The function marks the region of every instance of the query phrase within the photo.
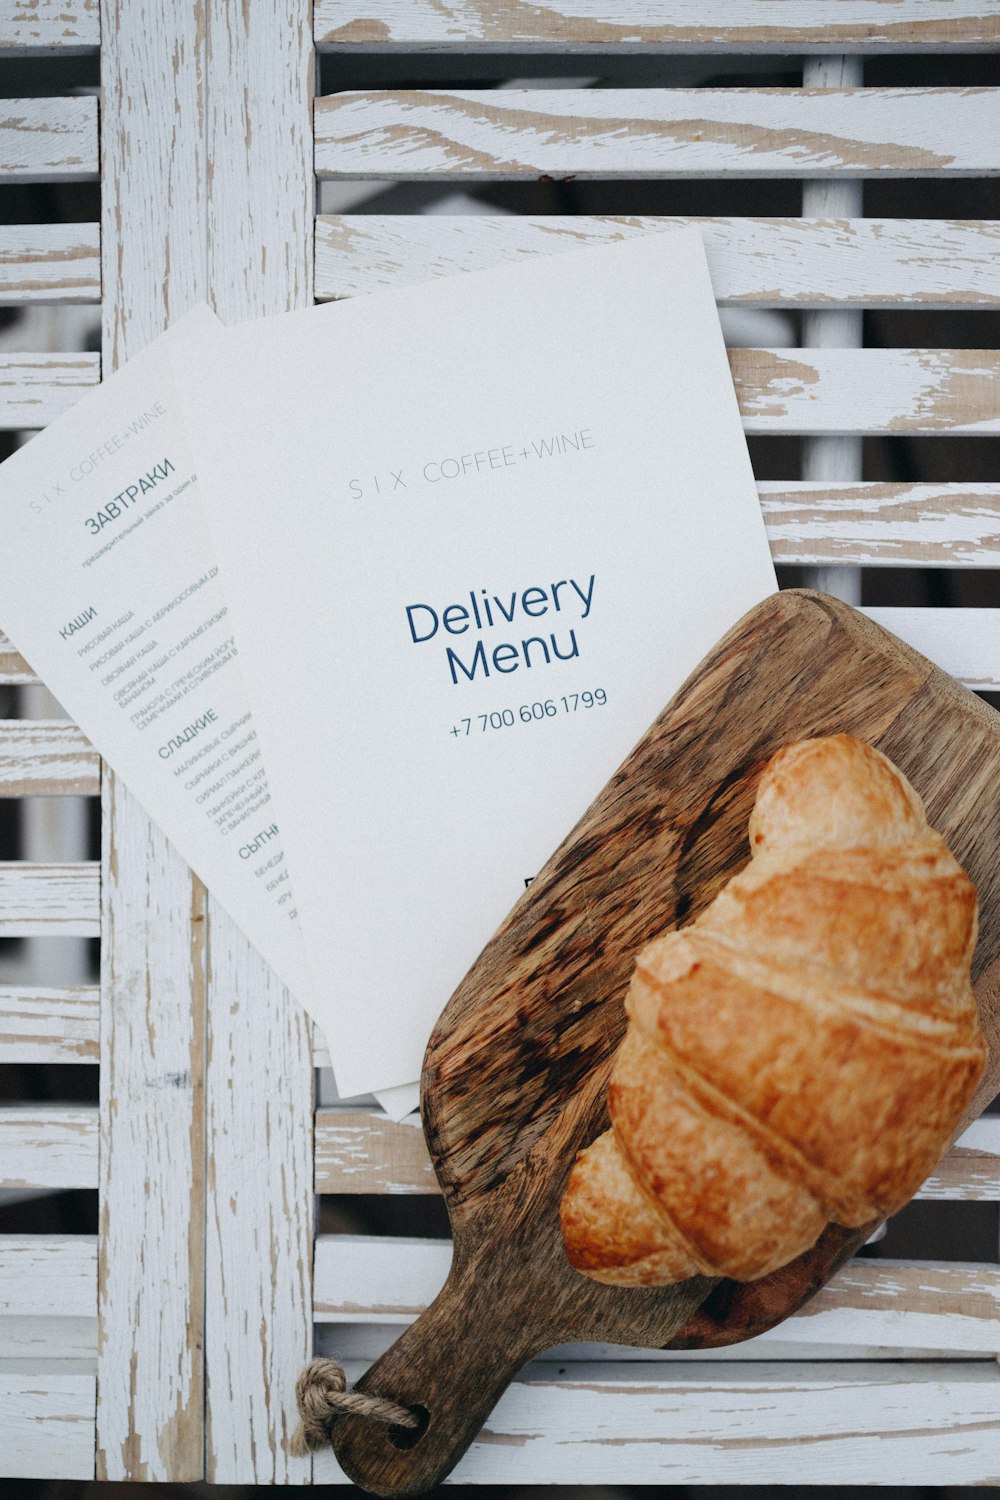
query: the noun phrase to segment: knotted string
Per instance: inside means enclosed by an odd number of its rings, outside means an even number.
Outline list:
[[[416,1429],[421,1423],[417,1414],[408,1408],[386,1399],[348,1390],[345,1371],[337,1361],[326,1358],[317,1358],[304,1368],[296,1383],[296,1399],[300,1422],[291,1440],[291,1452],[298,1457],[328,1445],[331,1440],[333,1422],[338,1415],[346,1414],[368,1418],[407,1429]]]

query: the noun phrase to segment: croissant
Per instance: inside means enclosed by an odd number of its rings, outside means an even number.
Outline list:
[[[749,826],[752,859],[689,927],[660,936],[641,950],[626,1001],[628,1028],[614,1064],[608,1102],[612,1128],[577,1156],[561,1206],[561,1227],[571,1265],[599,1281],[621,1285],[664,1285],[701,1274],[753,1281],[786,1264],[814,1244],[827,1221],[855,1228],[893,1212],[910,1198],[946,1149],[984,1067],[986,1054],[969,977],[978,924],[975,888],[940,836],[929,827],[920,798],[897,768],[871,747],[845,734],[793,743],[775,755],[763,772]]]

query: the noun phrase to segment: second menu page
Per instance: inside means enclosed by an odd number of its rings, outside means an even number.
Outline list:
[[[329,1039],[343,1096],[413,1081],[435,1016],[502,918],[673,692],[723,631],[776,586],[700,238],[695,230],[679,231],[429,283],[214,333],[180,355],[178,373],[219,563],[294,884],[318,1021]]]

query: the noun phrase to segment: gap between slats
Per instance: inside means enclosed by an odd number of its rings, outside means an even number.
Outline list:
[[[315,1138],[315,1192],[339,1194],[426,1194],[439,1192],[422,1132],[410,1124],[393,1122],[383,1115],[335,1107],[317,1111]],[[970,1126],[918,1193],[917,1197],[1000,1201],[1000,1117],[983,1117]]]
[[[99,225],[95,223],[65,223],[0,227],[0,304],[99,303],[101,292]]]
[[[941,310],[1000,306],[1000,225],[994,222],[921,219],[819,219],[675,216],[659,217],[420,215],[320,216],[316,223],[316,297],[332,300],[550,254],[694,226],[701,231],[718,303],[787,309],[922,306]]]
[[[407,91],[342,92],[318,98],[315,107],[316,169],[320,178],[400,181],[426,179],[477,181],[555,178],[642,180],[721,176],[751,178],[994,176],[1000,172],[995,142],[1000,134],[1000,90],[987,88],[847,89],[578,89],[442,90],[431,87]]]
[[[82,95],[66,97],[12,98],[0,100],[0,182],[64,182],[78,180],[95,180],[98,176],[98,101],[94,96]]]
[[[988,0],[896,0],[890,7],[881,0],[803,0],[783,0],[779,12],[756,4],[738,5],[731,0],[663,1],[629,0],[616,6],[587,4],[587,0],[547,0],[542,8],[531,0],[449,0],[369,0],[361,7],[352,0],[315,0],[314,33],[318,50],[373,53],[422,52],[528,54],[552,51],[562,53],[671,54],[729,52],[760,53],[877,51],[881,52],[974,51],[1000,45],[1000,18]]]

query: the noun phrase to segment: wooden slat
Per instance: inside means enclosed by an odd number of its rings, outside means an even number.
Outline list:
[[[543,6],[528,0],[369,0],[361,7],[352,0],[315,0],[315,35],[320,50],[518,53],[538,52],[693,53],[735,50],[746,53],[884,51],[907,52],[942,49],[974,50],[996,46],[1000,40],[1000,18],[989,0],[899,0],[890,6],[879,0],[787,0],[778,8],[760,5],[759,0],[632,0],[612,6],[605,0],[546,0]]]
[[[380,1113],[357,1111],[337,1107],[317,1110],[315,1134],[315,1192],[336,1194],[387,1193],[436,1193],[438,1189],[421,1129],[409,1124],[392,1122]],[[920,1197],[986,1199],[1000,1201],[1000,1118],[990,1116],[974,1123],[920,1190]]]
[[[97,1245],[93,1235],[33,1235],[0,1235],[0,1313],[21,1317],[42,1317],[57,1310],[60,1315],[92,1318],[97,1308]]]
[[[569,1475],[584,1475],[587,1485],[628,1485],[809,1484],[993,1485],[1000,1470],[1000,1367],[994,1360],[959,1363],[795,1364],[676,1364],[671,1366],[535,1364],[508,1389],[452,1477],[456,1484],[565,1484]],[[315,1477],[318,1483],[338,1482],[338,1468],[328,1448],[316,1456]],[[362,1373],[349,1366],[349,1379]]]
[[[992,350],[814,348],[801,350],[735,349],[728,351],[745,431],[754,434],[836,434],[840,433],[921,435],[1000,434],[1000,353]]]
[[[1000,1201],[1000,1116],[991,1115],[980,1118],[967,1129],[956,1144],[946,1155],[918,1192],[917,1197],[923,1199],[956,1199]]]
[[[98,0],[0,0],[0,50],[15,50],[22,55],[47,55],[57,53],[64,56],[94,51],[100,46]]]
[[[760,1358],[765,1356],[764,1346],[788,1341],[835,1346],[909,1347],[1000,1354],[1000,1268],[993,1265],[950,1265],[928,1262],[894,1262],[861,1258],[850,1263],[795,1316],[759,1338]],[[450,1242],[338,1235],[317,1239],[315,1274],[315,1316],[317,1321],[411,1323],[440,1292],[452,1259]]]
[[[316,166],[320,177],[395,180],[430,178],[494,180],[547,177],[639,179],[718,176],[755,177],[997,175],[1000,163],[994,144],[1000,132],[1000,89],[823,89],[819,90],[766,89],[434,90],[348,92],[325,96],[316,102]]]
[[[94,354],[0,354],[0,430],[41,428],[70,408],[82,393],[100,381],[100,358]]]
[[[92,1479],[94,1471],[94,1453],[96,1378],[91,1361],[16,1359],[0,1363],[0,1431],[3,1435],[3,1471],[8,1477],[36,1479],[41,1474],[54,1479]]]
[[[172,846],[115,776],[103,777],[102,865],[105,929],[102,942],[101,1120],[97,1478],[181,1483],[202,1480],[205,1469],[204,1359],[205,1109],[206,894]],[[107,371],[116,368],[205,296],[207,161],[201,136],[207,105],[207,8],[200,5],[101,0],[102,129],[101,134],[102,349]],[[221,6],[212,5],[212,27],[226,28]]]
[[[717,300],[722,304],[801,309],[827,306],[886,307],[915,304],[938,309],[1000,306],[1000,225],[992,221],[907,220],[844,218],[617,217],[432,215],[319,216],[316,227],[317,297],[331,300],[549,254],[695,225],[701,229]]]
[[[24,862],[0,862],[0,937],[54,936],[95,937],[100,935],[99,896],[99,867],[96,863],[62,864],[35,864]]]
[[[100,992],[96,985],[61,989],[0,985],[0,1063],[97,1063],[99,1055]]]
[[[0,102],[0,182],[55,182],[96,179],[98,172],[98,106],[96,97],[82,96],[5,99]]]
[[[211,979],[209,992],[208,1153],[210,1163],[206,1290],[207,1480],[212,1483],[297,1485],[309,1481],[311,1463],[291,1453],[287,1442],[296,1424],[295,1381],[311,1350],[313,1202],[311,1194],[313,1075],[308,1018],[224,912],[210,900]],[[206,244],[207,276],[204,292],[227,323],[281,312],[313,302],[313,233],[316,188],[311,167],[313,54],[310,0],[247,6],[244,0],[222,0],[211,13],[205,146],[209,163]]]
[[[905,641],[974,691],[1000,691],[1000,609],[940,609],[865,607],[863,612]]]
[[[0,797],[70,794],[98,795],[100,786],[100,759],[80,730],[66,720],[0,720]]]
[[[965,567],[987,568],[1000,566],[1000,484],[929,484],[762,482],[758,486],[772,557],[776,563],[806,565]]]
[[[48,1316],[22,1317],[6,1317],[0,1314],[0,1364],[9,1359],[28,1359],[33,1361],[75,1359],[94,1360],[97,1346],[97,1322],[96,1313],[89,1317],[71,1317],[58,1313]]]
[[[93,303],[100,300],[100,267],[99,226],[94,222],[19,226],[3,226],[0,230],[0,304],[31,304]]]
[[[16,652],[8,639],[0,631],[0,685],[37,683],[37,676],[20,655]]]
[[[97,1188],[98,1115],[95,1107],[48,1105],[42,1107],[20,1105],[0,1107],[0,1185],[7,1187],[74,1188]]]

